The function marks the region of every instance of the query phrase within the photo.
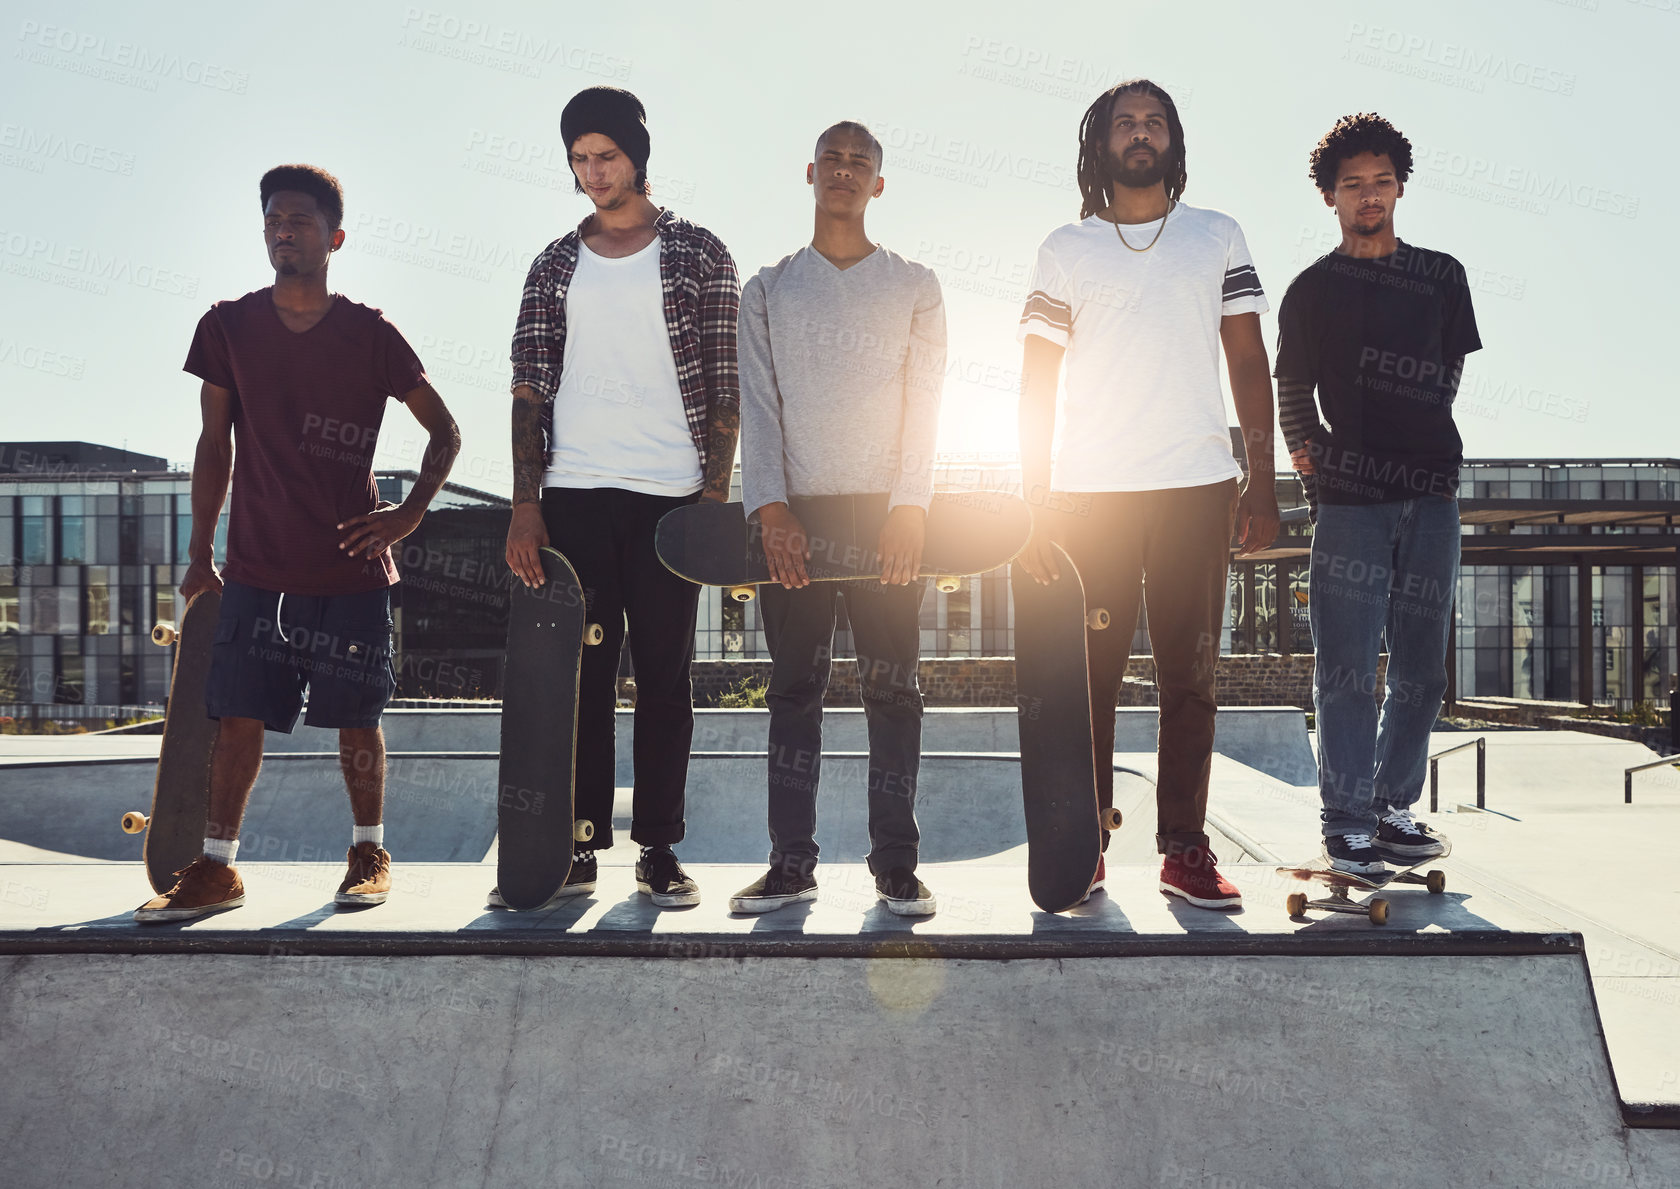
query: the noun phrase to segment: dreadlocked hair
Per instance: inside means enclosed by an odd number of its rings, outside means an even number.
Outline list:
[[[1113,181],[1105,164],[1114,100],[1123,93],[1143,93],[1158,99],[1165,108],[1172,144],[1166,158],[1167,168],[1164,180],[1167,196],[1175,202],[1182,197],[1187,185],[1186,154],[1183,126],[1174,102],[1165,90],[1148,79],[1136,78],[1119,83],[1102,94],[1086,111],[1080,126],[1077,178],[1082,196],[1081,219],[1086,218],[1106,208],[1113,200]]]
[[[1365,153],[1389,156],[1396,180],[1403,184],[1412,170],[1413,160],[1411,142],[1381,115],[1363,112],[1342,117],[1312,150],[1309,161],[1309,175],[1319,190],[1329,192],[1334,190],[1340,164],[1348,158]]]

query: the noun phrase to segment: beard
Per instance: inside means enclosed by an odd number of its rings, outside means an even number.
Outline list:
[[[281,264],[277,267],[278,274],[288,276],[300,275],[300,270],[297,265],[293,262],[288,261]]]
[[[1128,162],[1124,156],[1117,157],[1105,148],[1105,157],[1110,178],[1116,185],[1137,189],[1146,189],[1162,182],[1167,171],[1167,162],[1161,154],[1152,150],[1148,160],[1134,164]]]
[[[1390,226],[1390,215],[1386,212],[1374,223],[1365,223],[1357,215],[1351,230],[1357,236],[1365,238],[1374,237],[1384,234]]]

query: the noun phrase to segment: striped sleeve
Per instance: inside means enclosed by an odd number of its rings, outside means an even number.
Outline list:
[[[1040,247],[1017,331],[1017,339],[1024,342],[1029,335],[1036,335],[1065,348],[1069,344],[1073,323],[1072,287],[1058,261],[1051,240],[1047,239]]]
[[[1236,314],[1265,312],[1269,307],[1256,270],[1241,229],[1233,221],[1227,246],[1226,269],[1223,277],[1221,316],[1228,316]]]

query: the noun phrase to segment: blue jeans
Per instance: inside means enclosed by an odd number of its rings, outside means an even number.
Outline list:
[[[1379,814],[1391,808],[1409,809],[1420,797],[1427,768],[1428,741],[1447,686],[1446,659],[1460,556],[1460,524],[1456,499],[1430,496],[1370,505],[1320,504],[1313,536],[1308,606],[1315,653],[1314,697],[1323,834],[1375,833]],[[1381,714],[1374,699],[1378,657],[1385,639],[1389,656]]]

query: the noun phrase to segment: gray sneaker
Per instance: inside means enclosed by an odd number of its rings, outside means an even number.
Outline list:
[[[791,903],[813,900],[817,897],[817,884],[812,874],[789,874],[774,866],[761,878],[731,897],[729,907],[732,912],[752,914],[768,912]]]
[[[933,894],[915,875],[911,868],[897,867],[876,877],[877,895],[892,913],[903,916],[920,916],[933,914],[937,909],[937,903]]]

